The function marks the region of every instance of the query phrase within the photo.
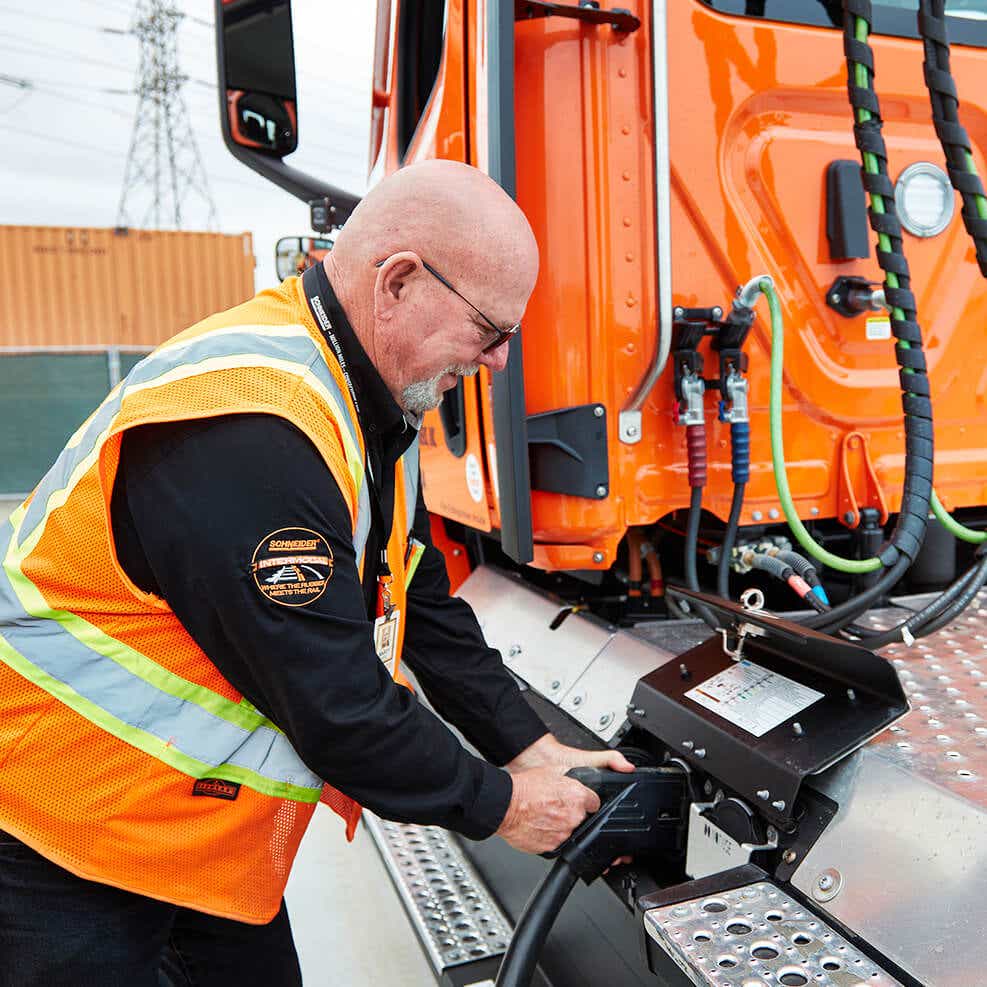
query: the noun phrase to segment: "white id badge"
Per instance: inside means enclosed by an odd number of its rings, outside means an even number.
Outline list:
[[[379,658],[389,670],[392,670],[396,653],[400,615],[400,611],[395,608],[388,617],[382,616],[376,618],[374,624],[374,638],[375,648]]]

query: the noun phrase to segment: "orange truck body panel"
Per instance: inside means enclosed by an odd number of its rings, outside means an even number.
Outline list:
[[[775,278],[787,325],[784,397],[786,456],[795,505],[804,520],[840,517],[847,493],[840,479],[841,452],[849,435],[860,432],[887,509],[899,509],[904,461],[901,401],[892,340],[868,340],[866,315],[846,319],[825,305],[826,291],[839,274],[881,281],[871,236],[871,259],[832,263],[827,247],[825,177],[831,160],[859,160],[853,141],[841,31],[718,14],[696,0],[668,3],[673,305],[727,307],[737,286],[764,272]],[[628,526],[652,523],[689,503],[684,429],[673,424],[672,370],[669,364],[643,408],[642,442],[629,446],[618,439],[618,417],[644,376],[656,346],[658,322],[651,3],[627,0],[643,26],[631,35],[558,17],[517,22],[515,33],[517,195],[542,249],[540,273],[522,331],[528,414],[596,402],[607,408],[610,491],[602,500],[533,491],[535,566],[546,569],[607,569]],[[930,370],[935,413],[937,490],[948,508],[987,504],[987,363],[981,329],[987,319],[987,294],[957,208],[947,231],[927,241],[904,235]],[[486,166],[485,0],[449,0],[442,60],[433,93],[403,163],[434,156]],[[467,383],[467,455],[457,459],[446,449],[437,413],[430,414],[422,458],[429,510],[484,530],[499,526],[489,375],[484,371]],[[923,81],[921,44],[917,40],[872,36],[891,178],[915,161],[942,162]],[[771,469],[768,416],[770,332],[763,303],[750,338],[751,474],[741,523],[782,519]],[[980,174],[986,173],[987,101],[981,82],[987,51],[954,45],[953,67]],[[706,396],[710,473],[703,506],[725,520],[732,491],[728,427],[717,421],[717,393]],[[375,87],[375,170],[389,172],[401,165],[394,130],[397,95],[388,85],[388,59],[377,57]],[[396,59],[395,17],[401,0],[393,0],[378,35]],[[716,376],[717,358],[707,350],[706,377]]]
[[[128,229],[125,233],[109,228],[0,226],[0,347],[128,346],[152,347],[209,314],[240,304],[254,293],[254,259],[251,233],[225,234]]]

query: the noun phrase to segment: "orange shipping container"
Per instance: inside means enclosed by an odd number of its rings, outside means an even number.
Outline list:
[[[124,346],[152,347],[209,314],[236,305],[254,294],[254,260],[251,233],[225,234],[130,229],[23,226],[0,226],[0,347]]]

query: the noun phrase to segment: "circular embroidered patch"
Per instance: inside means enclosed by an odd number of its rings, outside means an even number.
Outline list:
[[[256,585],[264,596],[276,603],[287,606],[304,606],[313,602],[323,594],[333,572],[333,554],[325,538],[310,529],[298,527],[287,527],[271,532],[257,545],[252,558],[251,569]]]

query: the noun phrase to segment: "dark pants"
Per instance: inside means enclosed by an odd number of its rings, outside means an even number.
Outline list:
[[[279,914],[268,925],[256,926],[207,915],[82,879],[55,865],[0,830],[0,987],[233,987],[299,987],[301,976],[286,909],[283,902]]]

